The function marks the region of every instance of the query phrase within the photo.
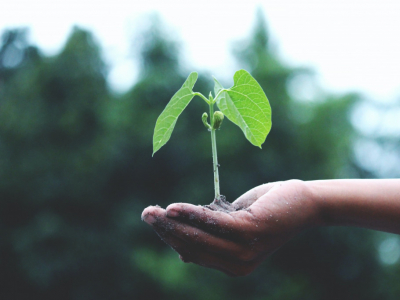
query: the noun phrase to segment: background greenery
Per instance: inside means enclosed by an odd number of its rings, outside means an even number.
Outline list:
[[[201,114],[208,109],[200,99],[193,101],[181,116],[169,143],[152,159],[152,137],[155,121],[171,97],[182,84],[191,69],[180,61],[180,44],[168,38],[163,29],[164,24],[155,21],[133,43],[136,53],[140,53],[141,67],[137,83],[127,92],[121,95],[110,92],[106,80],[107,68],[102,58],[100,46],[90,32],[75,27],[60,54],[51,57],[43,55],[37,47],[28,43],[25,29],[14,29],[3,32],[0,51],[0,299],[208,299],[400,299],[399,240],[397,236],[354,228],[325,228],[308,231],[286,245],[250,276],[243,278],[231,278],[212,270],[180,262],[177,255],[162,242],[150,228],[140,221],[140,213],[147,205],[158,204],[164,207],[173,202],[208,203],[213,199],[211,146],[210,139],[201,122]],[[336,95],[321,93],[311,101],[299,101],[290,90],[291,83],[300,76],[312,82],[312,72],[304,68],[295,69],[285,65],[271,49],[264,19],[259,15],[254,31],[248,39],[238,44],[233,51],[239,68],[245,68],[257,79],[269,97],[273,113],[273,128],[261,150],[250,145],[236,126],[226,120],[218,134],[218,145],[222,193],[231,201],[249,189],[265,182],[295,178],[303,180],[378,176],[355,156],[354,143],[367,142],[399,154],[399,140],[380,136],[366,137],[357,131],[350,120],[355,108],[365,100],[357,94]],[[202,71],[194,90],[207,94],[214,87],[209,73]]]

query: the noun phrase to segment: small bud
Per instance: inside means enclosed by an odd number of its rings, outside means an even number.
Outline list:
[[[213,129],[219,129],[221,125],[224,118],[224,114],[220,111],[216,111],[214,114],[213,127]]]
[[[207,121],[208,117],[208,115],[205,111],[202,116],[202,121],[203,123],[207,129],[211,129],[211,127],[208,123]]]

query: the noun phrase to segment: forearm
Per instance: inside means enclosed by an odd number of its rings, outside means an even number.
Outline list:
[[[354,226],[395,233],[400,234],[400,179],[344,179],[342,180],[331,180],[311,181],[305,182],[314,199],[319,211],[317,219],[318,224],[324,226]]]

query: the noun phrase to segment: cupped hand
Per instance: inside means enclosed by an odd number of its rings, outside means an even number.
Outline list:
[[[259,186],[249,191],[236,200],[233,204],[236,211],[228,213],[211,210],[205,207],[184,203],[175,203],[168,206],[165,210],[157,206],[147,207],[142,214],[142,219],[153,227],[153,228],[162,239],[180,254],[180,258],[185,262],[192,262],[202,266],[217,269],[231,276],[243,276],[249,274],[264,260],[281,246],[304,229],[317,223],[317,207],[313,202],[311,193],[303,182],[298,180],[270,183]]]

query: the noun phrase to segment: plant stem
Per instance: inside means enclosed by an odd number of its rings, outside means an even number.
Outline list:
[[[211,132],[212,153],[213,159],[214,180],[215,198],[215,199],[219,200],[220,198],[220,187],[219,182],[218,161],[217,157],[216,136],[216,131],[213,127],[214,119],[214,101],[210,101],[209,106],[210,104],[210,112]]]
[[[211,105],[210,101],[205,97],[205,96],[198,92],[193,92],[194,97],[195,96],[198,96],[202,98],[206,103]]]
[[[217,101],[218,98],[222,92],[229,91],[226,89],[221,89],[217,94],[214,99],[214,101]]]

